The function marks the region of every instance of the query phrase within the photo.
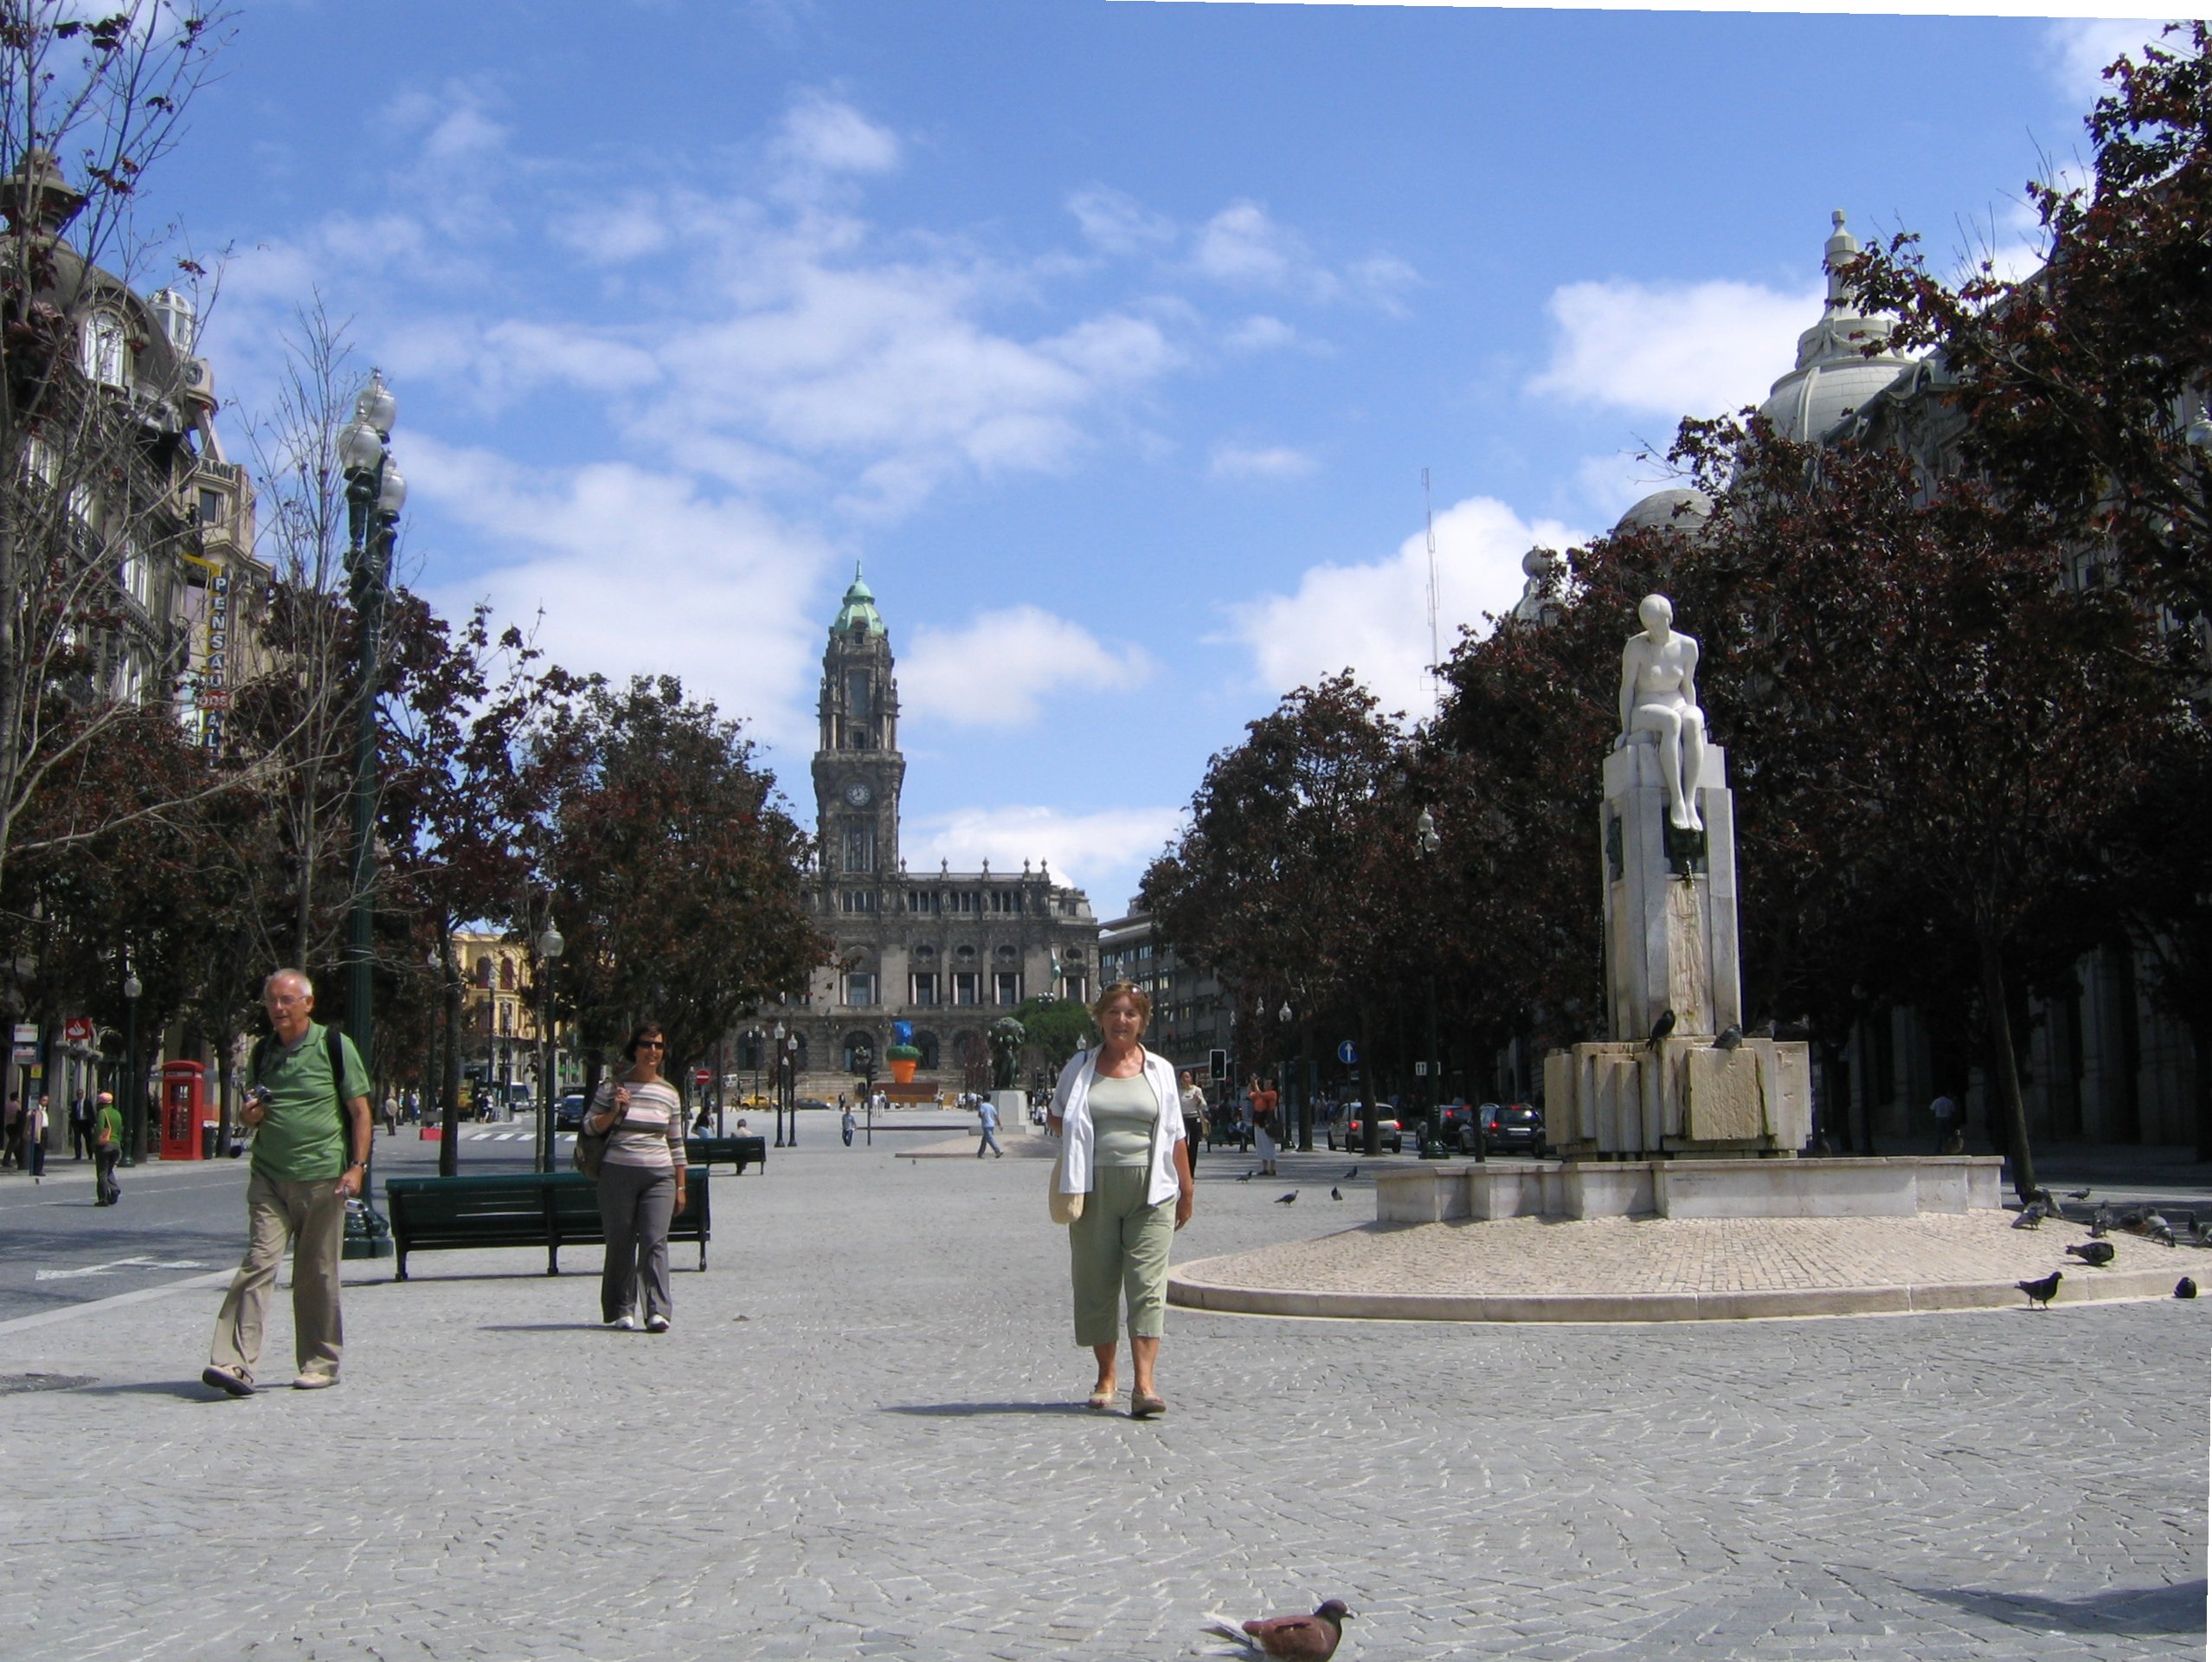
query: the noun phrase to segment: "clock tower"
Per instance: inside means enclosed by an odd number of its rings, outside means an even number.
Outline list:
[[[828,635],[820,689],[819,745],[813,764],[822,872],[833,882],[856,879],[866,884],[898,872],[899,796],[905,764],[897,747],[897,697],[887,631],[858,567]]]

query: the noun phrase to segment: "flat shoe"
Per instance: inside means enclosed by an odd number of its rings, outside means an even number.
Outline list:
[[[1086,1407],[1094,1411],[1103,1411],[1113,1408],[1118,1394],[1116,1390],[1102,1390],[1093,1392],[1086,1400]]]
[[[292,1382],[293,1388],[299,1390],[320,1390],[334,1387],[339,1382],[338,1375],[331,1374],[301,1374]]]
[[[201,1376],[203,1383],[235,1397],[243,1397],[254,1394],[254,1387],[250,1379],[241,1372],[216,1365],[211,1365],[204,1369]]]
[[[1137,1393],[1132,1395],[1130,1414],[1133,1419],[1146,1419],[1166,1412],[1167,1405],[1162,1398],[1154,1394]]]

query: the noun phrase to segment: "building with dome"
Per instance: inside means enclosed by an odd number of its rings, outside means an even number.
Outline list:
[[[901,800],[907,764],[898,744],[899,702],[890,634],[871,589],[857,569],[828,631],[820,684],[818,748],[811,765],[817,818],[817,850],[806,900],[834,946],[833,962],[816,971],[803,1000],[762,1010],[751,1030],[738,1034],[736,1086],[770,1069],[775,1026],[798,1038],[799,1093],[834,1102],[839,1093],[856,1097],[857,1052],[866,1045],[884,1080],[894,1022],[908,1022],[920,1055],[915,1085],[952,1092],[988,1085],[988,1026],[1032,995],[1086,1000],[1092,988],[1099,929],[1084,892],[1054,882],[1045,861],[1024,861],[1019,872],[980,869],[910,872],[901,848]]]

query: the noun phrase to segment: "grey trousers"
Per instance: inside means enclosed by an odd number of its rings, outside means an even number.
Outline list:
[[[256,1171],[248,1178],[248,1248],[218,1314],[209,1358],[217,1367],[241,1369],[250,1379],[262,1346],[265,1315],[272,1290],[287,1246],[293,1253],[293,1302],[297,1363],[301,1375],[337,1377],[342,1350],[340,1281],[345,1203],[334,1178],[298,1182],[279,1182]]]
[[[607,1245],[601,1285],[602,1320],[609,1322],[635,1311],[641,1283],[646,1316],[672,1317],[667,1240],[674,1210],[674,1172],[608,1163],[601,1164],[597,1192]]]

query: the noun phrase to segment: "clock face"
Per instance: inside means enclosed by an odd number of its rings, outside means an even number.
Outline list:
[[[844,795],[847,802],[856,808],[865,807],[871,800],[871,793],[869,786],[864,782],[855,781],[846,785]]]

